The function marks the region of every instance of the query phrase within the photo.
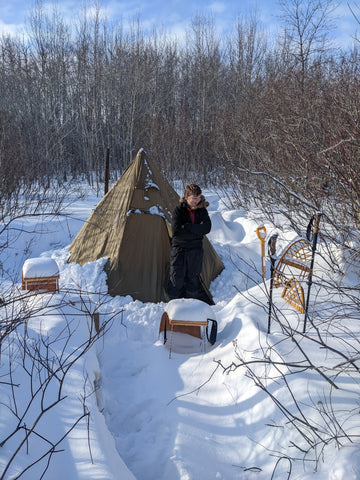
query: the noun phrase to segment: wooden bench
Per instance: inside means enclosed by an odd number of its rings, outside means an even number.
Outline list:
[[[60,276],[58,266],[55,260],[48,258],[31,258],[25,261],[22,270],[22,290],[43,290],[53,292],[59,292],[59,280]]]
[[[217,330],[217,322],[212,318],[214,315],[210,306],[200,300],[190,299],[173,299],[167,305],[165,311],[162,315],[160,325],[159,332],[164,331],[164,345],[167,340],[167,331],[170,331],[171,339],[174,331],[202,338],[201,331],[201,327],[205,327],[208,340],[211,344],[215,343]],[[209,339],[208,330],[209,322],[212,323],[212,331]],[[171,352],[171,344],[170,346],[170,354]]]
[[[187,326],[207,326],[208,324],[208,320],[204,321],[200,320],[201,321],[196,321],[182,320],[170,319],[168,316],[168,321],[170,325],[174,325],[174,326],[178,325]]]

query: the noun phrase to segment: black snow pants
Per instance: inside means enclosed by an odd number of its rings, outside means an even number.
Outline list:
[[[209,303],[210,301],[202,286],[200,279],[200,274],[202,269],[203,257],[203,248],[195,249],[186,249],[179,247],[172,247],[170,257],[170,264],[169,279],[167,291],[170,299],[181,298],[194,298]]]

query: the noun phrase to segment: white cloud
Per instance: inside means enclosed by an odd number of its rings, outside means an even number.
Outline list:
[[[115,0],[111,0],[103,3],[103,9],[105,12],[107,17],[110,21],[116,19],[122,19],[127,22],[130,21],[139,15],[141,16],[147,6],[141,2],[134,1],[120,2]]]
[[[226,5],[222,2],[214,2],[210,4],[208,8],[214,13],[220,14],[223,13],[226,9]]]
[[[24,24],[7,23],[3,21],[0,18],[0,35],[9,35],[14,36],[19,34],[23,31],[24,27]]]

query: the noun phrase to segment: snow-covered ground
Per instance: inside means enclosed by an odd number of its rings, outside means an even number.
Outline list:
[[[162,480],[264,480],[275,479],[354,480],[360,478],[360,445],[352,443],[338,450],[334,444],[306,458],[320,457],[318,464],[302,460],[303,454],[293,446],[301,441],[264,389],[257,387],[244,368],[236,368],[238,355],[245,359],[262,361],[270,346],[277,345],[270,354],[296,362],[296,351],[274,322],[267,335],[267,297],[261,274],[260,242],[255,231],[264,221],[241,210],[229,210],[215,191],[205,191],[213,226],[209,238],[225,265],[225,270],[210,286],[216,305],[211,307],[218,322],[218,339],[213,347],[206,341],[175,333],[165,346],[159,331],[160,320],[166,305],[138,302],[129,297],[107,297],[103,260],[85,265],[67,264],[68,246],[100,199],[91,193],[69,207],[69,217],[50,218],[40,223],[35,218],[20,220],[16,226],[26,230],[12,241],[1,259],[3,271],[9,271],[20,287],[22,266],[26,258],[39,256],[55,259],[60,271],[60,293],[39,295],[26,300],[33,311],[37,304],[41,304],[40,314],[31,316],[27,326],[29,338],[35,344],[38,338],[57,339],[51,351],[59,359],[64,351],[72,355],[89,336],[90,319],[76,313],[86,305],[93,310],[98,308],[101,322],[115,315],[105,336],[81,355],[66,375],[62,391],[62,400],[45,414],[35,430],[45,437],[59,440],[84,412],[84,396],[87,413],[56,448],[43,479]],[[314,372],[304,371],[287,379],[304,413],[318,417],[319,433],[322,427],[321,409],[313,406],[329,402],[336,411],[342,412],[344,425],[351,422],[352,433],[360,433],[358,415],[348,414],[359,409],[359,384],[349,383],[346,374],[337,379],[338,391],[330,390],[329,383]],[[4,342],[1,353],[0,404],[0,445],[20,418],[31,388],[29,377],[13,349],[12,382],[17,386],[12,390],[5,384],[11,346]],[[22,429],[0,448],[0,479],[10,479],[42,454],[45,441],[38,436],[24,445],[5,475],[1,473],[26,429]],[[264,384],[273,397],[291,410],[295,409],[295,399],[269,366]],[[274,289],[274,304],[292,325],[299,325],[304,317],[281,298],[281,289]],[[320,364],[331,362],[314,343],[309,340],[302,343],[309,357]],[[45,465],[44,460],[22,475],[22,479],[39,479]],[[279,234],[278,249],[286,245],[297,236],[287,228]],[[36,404],[19,423],[23,425],[33,419],[40,404]],[[268,236],[276,230],[265,222]],[[268,288],[270,266],[267,260],[266,267]],[[50,390],[43,402],[51,402]],[[4,276],[1,289],[6,289],[7,281]],[[329,428],[338,428],[328,419]],[[290,462],[288,456],[299,460]]]

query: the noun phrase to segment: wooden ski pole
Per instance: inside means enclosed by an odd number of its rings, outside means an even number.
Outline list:
[[[265,226],[261,226],[263,227],[257,227],[256,232],[261,244],[261,251],[262,269],[262,276],[265,281],[266,279],[265,259],[265,246],[266,230]]]
[[[319,229],[320,219],[323,213],[317,213],[314,218],[313,236],[312,249],[312,255],[311,259],[309,276],[308,281],[308,288],[306,301],[305,308],[305,312],[303,329],[303,333],[307,332],[306,331],[306,326],[308,315],[309,302],[310,296],[310,291],[312,283],[313,268],[314,264],[315,255],[317,244]]]
[[[278,236],[278,234],[273,234],[270,238],[268,242],[268,252],[271,264],[270,265],[271,272],[270,281],[269,301],[268,320],[268,328],[267,332],[269,335],[270,331],[271,321],[272,303],[273,283],[274,277],[274,273],[276,258],[276,243]]]

